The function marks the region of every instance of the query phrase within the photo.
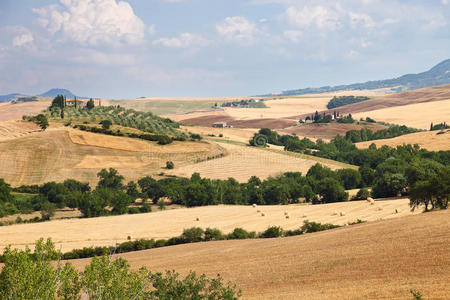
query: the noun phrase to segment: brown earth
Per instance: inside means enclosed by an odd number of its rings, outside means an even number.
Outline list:
[[[189,118],[181,120],[181,123],[187,125],[208,126],[212,126],[216,122],[226,122],[227,124],[237,128],[260,128],[279,129],[284,128],[295,125],[297,122],[292,120],[280,119],[271,119],[273,118],[264,119],[237,120],[225,114],[220,115],[214,114],[212,115],[203,116],[201,117]]]
[[[346,132],[350,130],[361,130],[362,128],[366,128],[375,131],[385,129],[388,127],[382,125],[376,124],[365,125],[351,124],[327,123],[329,124],[304,124],[293,127],[283,129],[278,131],[281,133],[295,134],[302,137],[319,138],[327,140],[333,139],[337,135],[345,136]]]
[[[119,255],[128,260],[133,268],[145,266],[154,272],[172,268],[184,275],[191,270],[213,277],[220,273],[224,279],[234,282],[243,292],[242,299],[413,299],[409,289],[419,291],[425,299],[447,299],[450,292],[450,257],[448,253],[450,242],[450,211],[440,211],[345,227],[326,231],[287,238],[223,241],[181,245],[128,253]],[[71,261],[80,270],[88,263],[89,259]]]

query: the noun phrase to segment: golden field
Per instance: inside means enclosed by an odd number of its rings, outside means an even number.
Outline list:
[[[223,205],[169,210],[142,214],[113,216],[95,218],[60,220],[30,224],[23,224],[0,227],[0,248],[10,245],[21,248],[27,245],[33,245],[35,241],[41,237],[51,237],[56,244],[57,249],[61,247],[63,251],[89,246],[112,245],[126,241],[129,235],[134,239],[145,238],[153,238],[158,239],[179,236],[185,228],[196,227],[206,228],[211,227],[217,228],[227,233],[237,227],[241,227],[249,231],[262,231],[273,225],[280,226],[284,229],[295,229],[300,227],[305,220],[343,225],[348,222],[353,222],[358,219],[371,221],[394,218],[419,213],[419,209],[411,213],[408,199],[376,201],[374,206],[365,201],[356,201],[318,205],[314,205],[260,206],[256,208],[249,206],[227,206]],[[284,212],[288,212],[290,216],[289,220],[285,218]],[[340,216],[339,212],[345,212],[345,216]],[[266,213],[264,217],[258,211]],[[399,213],[395,213],[396,208]]]
[[[386,145],[392,147],[400,146],[405,144],[418,145],[422,148],[426,149],[430,151],[443,151],[450,150],[450,131],[446,129],[442,135],[438,133],[442,131],[430,131],[414,133],[393,138],[356,143],[356,146],[361,149],[367,148],[373,143],[379,147]]]
[[[413,299],[409,289],[420,291],[424,299],[448,299],[450,287],[447,283],[450,279],[450,257],[447,252],[450,241],[450,211],[436,212],[372,222],[331,230],[287,238],[223,241],[188,244],[121,254],[135,269],[144,266],[155,272],[174,269],[184,275],[191,270],[213,277],[220,273],[225,280],[230,280],[242,289],[243,299],[398,299]],[[87,259],[71,261],[80,269],[90,261]]]

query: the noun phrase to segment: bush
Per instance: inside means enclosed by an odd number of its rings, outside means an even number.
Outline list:
[[[110,120],[103,120],[98,124],[102,125],[102,128],[105,129],[109,129],[111,127],[112,123]]]
[[[193,228],[185,229],[183,232],[181,236],[181,239],[186,243],[199,242],[203,240],[204,229],[197,227],[191,227]]]
[[[357,192],[356,197],[356,199],[361,200],[367,200],[370,195],[370,193],[368,189],[366,188],[362,188]]]
[[[283,235],[283,231],[280,227],[276,226],[270,226],[272,227],[268,227],[260,236],[260,237],[265,238],[273,238],[280,237]]]
[[[232,233],[228,234],[227,239],[245,239],[249,238],[249,232],[241,228],[235,228]]]
[[[166,164],[166,168],[169,169],[174,169],[174,165],[175,166],[173,162],[171,161],[167,161]]]
[[[207,228],[204,233],[204,239],[205,241],[224,240],[225,238],[223,234],[219,229],[211,228]]]
[[[340,227],[339,225],[329,224],[323,224],[315,222],[310,222],[307,220],[305,220],[303,225],[301,228],[302,232],[305,233],[310,233],[322,231],[326,230]]]

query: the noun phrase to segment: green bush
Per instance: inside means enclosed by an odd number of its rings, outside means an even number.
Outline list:
[[[174,169],[174,165],[175,166],[173,162],[171,161],[167,161],[166,164],[166,168],[169,169]]]
[[[301,228],[302,232],[305,233],[310,233],[317,232],[340,227],[339,225],[329,224],[323,224],[315,222],[310,222],[307,220],[305,220],[303,225]]]
[[[283,234],[283,230],[278,226],[270,226],[272,227],[268,227],[263,233],[261,233],[260,237],[265,238],[272,238],[281,237]]]
[[[232,233],[228,234],[227,238],[230,239],[245,239],[249,238],[249,232],[241,228],[235,228]]]
[[[196,227],[191,227],[193,228],[185,229],[184,228],[183,234],[182,232],[181,238],[183,241],[187,243],[198,242],[202,241],[203,239],[204,230],[202,228]]]
[[[204,240],[207,241],[221,240],[225,239],[224,235],[223,234],[219,229],[211,228],[207,228],[204,233]]]

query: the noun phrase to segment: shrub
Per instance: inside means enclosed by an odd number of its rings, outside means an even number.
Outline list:
[[[174,164],[172,161],[167,161],[166,164],[166,168],[169,169],[173,169],[175,165]]]
[[[283,235],[283,231],[280,227],[276,226],[270,226],[272,227],[268,227],[260,236],[260,237],[265,238],[271,238],[280,237]]]
[[[323,224],[315,222],[310,222],[307,220],[305,220],[303,225],[301,228],[304,234],[305,233],[309,233],[327,230],[340,227],[339,225],[329,224]]]
[[[186,243],[199,242],[203,240],[204,229],[197,227],[191,227],[193,228],[185,229],[184,230],[181,236],[181,237]]]
[[[245,239],[249,238],[249,233],[245,230],[241,228],[235,228],[232,233],[228,234],[227,238],[230,239]]]
[[[370,193],[367,188],[362,188],[357,192],[356,197],[356,199],[361,200],[367,200],[370,195]]]
[[[107,130],[108,129],[111,127],[112,123],[110,120],[103,120],[98,124],[102,125],[102,128]]]
[[[207,228],[204,233],[204,240],[206,241],[221,240],[225,239],[224,235],[223,234],[219,229],[211,228]]]

